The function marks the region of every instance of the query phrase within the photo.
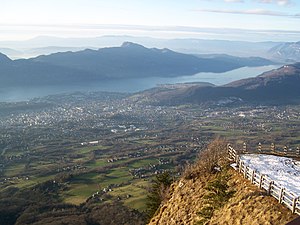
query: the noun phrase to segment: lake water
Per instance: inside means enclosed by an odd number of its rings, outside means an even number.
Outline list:
[[[190,76],[184,76],[172,78],[164,78],[156,77],[124,79],[118,80],[99,82],[87,85],[54,86],[48,86],[29,88],[14,88],[0,89],[0,101],[4,102],[15,101],[22,101],[31,99],[36,97],[40,97],[49,95],[79,91],[85,92],[88,91],[100,91],[123,92],[136,92],[152,88],[160,84],[170,84],[192,82],[208,82],[217,85],[222,85],[237,80],[256,76],[262,73],[270,70],[279,68],[282,65],[271,65],[273,66],[251,67],[245,67],[223,73],[200,73]]]

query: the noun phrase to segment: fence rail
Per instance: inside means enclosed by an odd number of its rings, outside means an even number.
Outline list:
[[[228,152],[229,160],[233,161],[237,164],[236,165],[235,169],[241,173],[243,174],[244,178],[249,180],[260,188],[266,190],[268,194],[272,196],[279,201],[279,203],[283,204],[284,205],[288,208],[294,213],[300,215],[300,196],[292,192],[287,190],[283,187],[271,179],[271,178],[264,174],[262,174],[255,170],[255,168],[251,168],[251,166],[245,164],[244,161],[240,160],[240,156],[239,155],[235,149],[229,145],[228,146]]]
[[[276,145],[273,143],[270,145],[263,144],[261,143],[256,144],[258,145],[248,144],[244,142],[240,151],[239,152],[244,154],[251,153],[270,154],[295,157],[300,157],[300,147],[293,146],[293,147],[285,145]]]

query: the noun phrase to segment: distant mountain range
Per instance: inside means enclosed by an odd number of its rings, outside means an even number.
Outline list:
[[[280,61],[293,62],[299,62],[300,60],[300,41],[298,42],[284,43],[277,45],[269,50],[269,54],[272,55],[273,58]]]
[[[96,50],[87,49],[82,51],[56,53],[49,55],[45,55],[34,58],[27,59],[11,60],[6,56],[2,54],[0,56],[0,87],[24,85],[30,86],[39,85],[57,85],[80,84],[100,81],[109,79],[155,77],[173,77],[187,75],[192,75],[201,72],[214,72],[216,73],[228,71],[246,66],[261,66],[275,64],[269,60],[257,57],[242,58],[224,55],[215,55],[197,56],[174,52],[168,49],[146,48],[141,45],[129,42],[125,42],[121,47],[113,47]]]
[[[138,94],[134,96],[138,102],[147,98],[151,102],[158,104],[176,104],[199,103],[209,103],[223,105],[221,104],[242,103],[265,103],[282,104],[300,102],[300,62],[282,67],[278,69],[266,72],[254,78],[239,80],[222,86],[202,85],[204,84],[198,85],[193,84],[180,86],[181,85],[166,87],[153,89]]]
[[[58,52],[73,51],[77,51],[87,49],[97,49],[105,47],[112,47],[119,46],[124,42],[128,42],[139,43],[148,48],[167,48],[174,51],[189,54],[227,54],[242,57],[258,56],[265,58],[271,56],[268,51],[273,47],[286,43],[284,42],[256,42],[240,41],[218,40],[211,40],[190,38],[176,39],[165,39],[146,37],[124,36],[119,36],[105,36],[89,38],[64,38],[44,36],[40,36],[29,40],[19,41],[0,41],[0,52],[5,54],[14,59],[19,58],[29,58],[44,54],[50,54]]]
[[[223,54],[232,55],[240,57],[244,57],[257,56],[281,62],[298,62],[300,57],[299,48],[299,42],[258,42],[240,41],[218,40],[210,40],[190,38],[176,39],[163,39],[147,37],[123,36],[105,36],[89,38],[63,38],[55,37],[41,36],[29,40],[21,41],[0,41],[0,52],[7,55],[12,59],[36,57],[36,56],[45,54],[46,55],[58,52],[74,51],[78,51],[86,49],[92,49],[94,50],[105,47],[112,47],[119,46],[124,42],[130,42],[139,43],[148,48],[167,48],[174,51],[189,54]]]

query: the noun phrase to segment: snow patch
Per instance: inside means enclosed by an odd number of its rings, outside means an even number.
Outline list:
[[[250,167],[254,169],[260,173],[266,175],[278,184],[300,197],[300,162],[290,158],[270,155],[254,154],[248,154],[246,155],[241,155],[240,160]]]

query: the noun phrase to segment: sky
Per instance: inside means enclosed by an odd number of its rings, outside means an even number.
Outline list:
[[[256,41],[268,40],[295,41],[300,41],[300,1],[296,0],[0,0],[0,41],[9,40],[23,40],[33,38],[37,36],[78,37],[93,37],[105,35],[124,35],[145,36],[165,38],[196,38],[245,40],[250,39]]]

